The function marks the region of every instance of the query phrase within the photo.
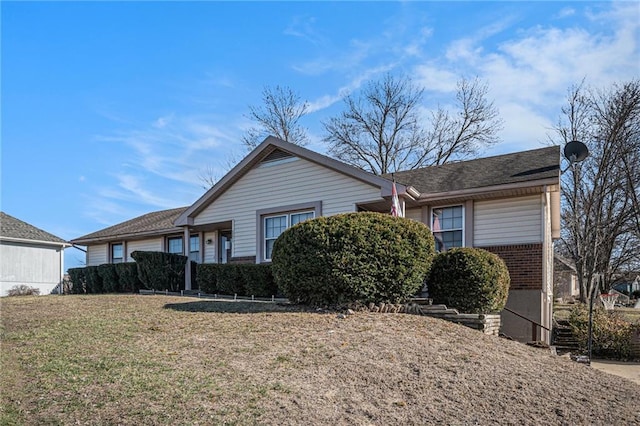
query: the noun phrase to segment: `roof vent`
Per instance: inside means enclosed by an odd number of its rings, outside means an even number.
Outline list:
[[[287,152],[277,149],[276,149],[266,156],[262,161],[262,163],[271,162],[286,159],[291,158],[294,156],[293,155]]]

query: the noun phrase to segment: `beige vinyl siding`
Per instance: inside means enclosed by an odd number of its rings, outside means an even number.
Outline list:
[[[538,195],[531,196],[487,201],[478,201],[474,203],[474,246],[489,246],[513,244],[536,243],[542,242],[543,225],[542,220],[542,198]]]
[[[263,164],[251,170],[243,176],[230,188],[197,216],[193,219],[195,225],[227,221],[233,221],[233,256],[256,256],[256,210],[303,203],[322,202],[322,215],[328,216],[340,213],[356,211],[356,203],[381,199],[380,189],[303,159],[276,164]]]
[[[406,209],[405,212],[405,217],[416,221],[421,222],[422,220],[422,209],[420,208],[415,208],[413,209]]]
[[[216,254],[216,248],[218,244],[218,237],[217,232],[205,232],[202,244],[204,245],[204,250],[203,263],[217,263]],[[206,244],[206,241],[210,239],[212,242],[212,244]]]
[[[150,239],[131,241],[126,242],[127,258],[126,262],[132,262],[134,261],[130,254],[136,251],[162,251],[163,242],[161,238],[153,238],[155,239]]]
[[[101,244],[97,245],[87,246],[87,251],[86,256],[87,266],[94,266],[106,263],[108,263],[108,244]]]
[[[32,287],[38,288],[42,294],[49,294],[61,280],[63,257],[63,252],[60,247],[41,245],[35,245],[2,241],[0,245],[0,296],[5,296],[10,289],[17,285],[23,284]]]

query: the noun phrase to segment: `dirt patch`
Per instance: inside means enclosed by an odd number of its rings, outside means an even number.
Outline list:
[[[401,314],[358,313],[340,317],[334,313],[304,312],[279,305],[223,305],[218,302],[160,296],[49,296],[2,300],[2,365],[12,369],[0,381],[4,423],[121,424],[325,424],[337,425],[394,424],[448,424],[603,425],[640,423],[640,386],[632,382],[519,343],[485,335],[459,325],[432,318]]]

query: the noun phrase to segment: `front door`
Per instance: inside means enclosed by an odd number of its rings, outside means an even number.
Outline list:
[[[228,263],[231,258],[232,246],[232,230],[224,230],[219,232],[219,240],[218,259],[218,263]]]

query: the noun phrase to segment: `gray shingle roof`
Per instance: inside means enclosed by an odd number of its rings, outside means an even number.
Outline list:
[[[148,213],[138,217],[86,235],[72,240],[72,243],[79,244],[87,240],[111,239],[125,236],[130,237],[138,234],[147,235],[155,232],[162,233],[173,230],[178,231],[182,229],[173,225],[178,216],[185,211],[187,207],[171,209]]]
[[[558,177],[560,169],[560,146],[553,146],[544,148],[448,164],[407,171],[395,172],[394,177],[398,183],[412,186],[422,193],[437,193],[533,181]],[[383,177],[391,178],[391,174],[387,174]]]
[[[55,242],[53,243],[68,244],[65,240],[16,218],[3,212],[0,212],[0,237],[34,241]]]

